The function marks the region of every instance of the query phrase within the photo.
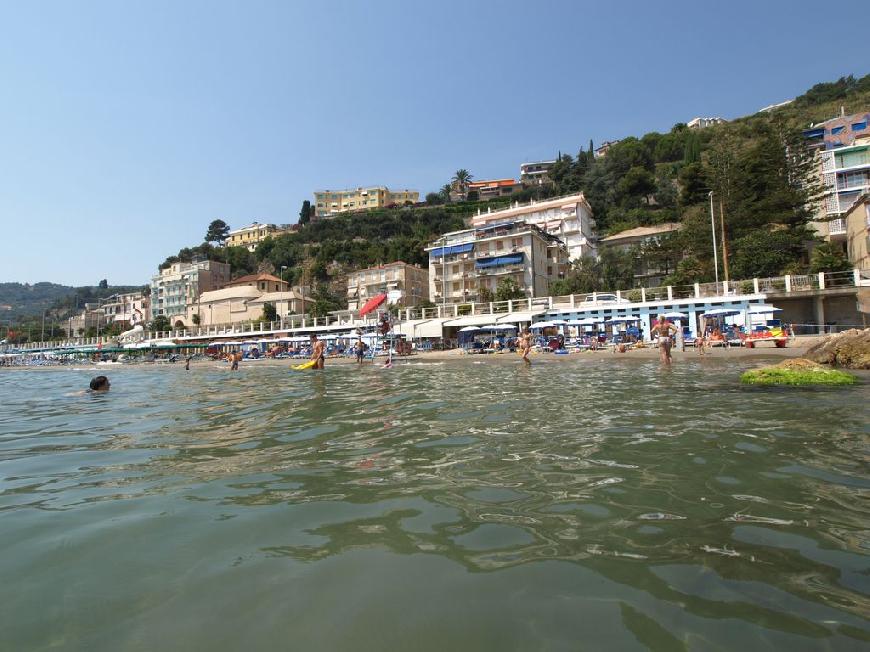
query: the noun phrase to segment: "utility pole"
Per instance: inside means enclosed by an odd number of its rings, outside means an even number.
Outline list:
[[[721,194],[719,203],[720,209],[720,218],[721,240],[723,263],[724,279],[727,283],[730,280],[729,275],[728,250],[724,220],[724,206]]]

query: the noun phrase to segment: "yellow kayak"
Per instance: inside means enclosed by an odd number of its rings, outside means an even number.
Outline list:
[[[302,364],[291,367],[295,370],[304,370],[309,369],[314,367],[317,361],[315,360],[310,360]]]

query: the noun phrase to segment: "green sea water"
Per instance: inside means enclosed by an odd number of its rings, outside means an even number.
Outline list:
[[[756,361],[681,357],[670,371],[651,360],[537,356],[529,369],[514,356],[492,356],[476,361],[399,361],[392,370],[331,365],[323,372],[291,372],[287,366],[245,363],[235,375],[218,363],[110,368],[112,390],[104,395],[80,395],[94,369],[0,372],[0,650],[775,650],[870,650],[870,383],[839,389],[754,388],[740,386],[738,376]]]

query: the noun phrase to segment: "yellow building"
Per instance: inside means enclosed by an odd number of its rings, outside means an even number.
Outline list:
[[[401,206],[407,203],[418,203],[420,192],[406,189],[398,191],[393,191],[381,186],[342,190],[331,190],[315,191],[315,218],[322,218],[331,216],[339,213],[389,207],[394,205]]]
[[[229,232],[225,244],[227,246],[243,246],[252,252],[256,249],[257,244],[268,237],[276,235],[286,230],[286,227],[280,227],[274,224],[262,224],[255,222],[250,225]]]

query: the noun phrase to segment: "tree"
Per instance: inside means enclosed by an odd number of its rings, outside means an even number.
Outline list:
[[[449,203],[451,199],[451,193],[453,190],[452,184],[448,183],[441,187],[440,194],[442,195],[444,203]]]
[[[194,313],[192,316],[192,323],[197,326],[200,325],[201,321],[200,315],[198,313]]]
[[[304,200],[299,215],[299,224],[304,225],[309,223],[311,218],[311,204],[309,200]]]
[[[313,317],[323,317],[327,316],[329,312],[341,309],[343,305],[341,299],[335,294],[331,290],[328,284],[324,283],[318,283],[311,297],[315,302],[310,312]]]
[[[104,279],[99,281],[98,287],[101,289],[106,289],[108,288],[108,284],[107,279]]]
[[[164,315],[158,315],[153,318],[151,325],[151,330],[159,332],[169,331],[171,326],[168,318]]]
[[[277,313],[275,305],[272,303],[266,302],[268,303],[264,303],[260,322],[270,322],[277,321]]]
[[[655,179],[651,173],[642,167],[635,166],[630,169],[617,184],[616,191],[622,200],[619,202],[625,206],[638,205],[641,201],[646,204],[649,204],[649,197],[656,191],[656,186]]]
[[[456,171],[452,180],[460,189],[464,191],[468,184],[472,181],[473,177],[468,170],[463,168]]]
[[[467,192],[466,197],[466,201],[469,201],[474,202],[479,200],[479,192],[476,190],[471,190]]]
[[[443,195],[439,193],[431,192],[426,195],[425,200],[428,205],[432,206],[442,204],[444,201]]]
[[[222,219],[217,219],[212,221],[209,225],[204,239],[206,243],[213,243],[220,244],[224,242],[231,228]]]
[[[825,272],[837,272],[848,271],[852,269],[852,265],[839,249],[834,248],[831,243],[826,242],[818,245],[813,249],[810,260],[810,271],[814,273]]]
[[[515,300],[525,298],[525,293],[514,279],[510,277],[503,277],[498,283],[495,295],[496,300],[499,301]]]
[[[495,299],[493,292],[487,287],[481,287],[478,292],[478,301],[482,303],[486,303],[493,302]]]

